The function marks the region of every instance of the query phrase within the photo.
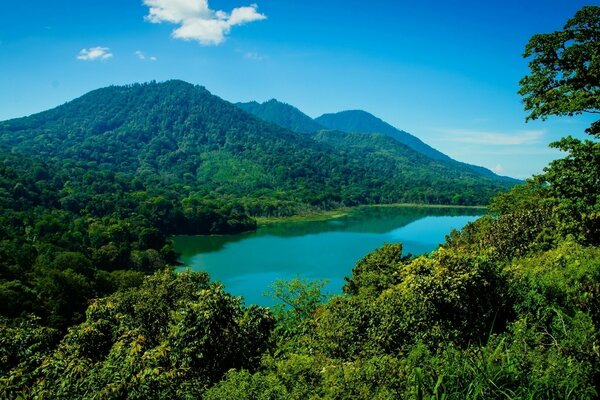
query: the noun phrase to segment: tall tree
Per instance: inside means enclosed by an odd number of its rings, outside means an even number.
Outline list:
[[[530,113],[527,119],[544,119],[551,115],[568,116],[584,113],[600,113],[600,6],[585,6],[568,20],[563,30],[551,33],[534,35],[526,46],[524,57],[533,57],[529,63],[531,73],[520,81],[521,88],[519,92],[524,98],[525,107]],[[596,121],[587,131],[594,135],[600,135],[600,121]]]
[[[545,119],[549,116],[571,116],[584,113],[600,113],[600,6],[584,6],[566,24],[563,30],[551,33],[534,35],[526,46],[524,57],[533,57],[529,63],[531,73],[520,81],[521,88],[519,92],[524,98],[525,109],[531,112],[526,119]],[[571,234],[584,242],[596,244],[600,242],[600,143],[595,140],[582,141],[571,137],[567,137],[550,145],[568,153],[565,158],[551,162],[542,176],[538,177],[542,184],[547,185],[548,201],[558,219],[556,224],[563,234]],[[600,138],[600,120],[593,122],[586,132],[596,138]]]

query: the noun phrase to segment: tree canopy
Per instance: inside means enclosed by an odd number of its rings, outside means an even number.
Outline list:
[[[526,110],[530,111],[528,119],[546,118],[551,115],[568,116],[584,113],[600,113],[600,6],[585,6],[576,13],[574,17],[568,20],[562,31],[534,35],[526,46],[524,57],[532,57],[529,63],[530,74],[520,81],[521,88],[519,92],[523,97]],[[596,121],[587,132],[596,135],[600,134],[600,126]]]

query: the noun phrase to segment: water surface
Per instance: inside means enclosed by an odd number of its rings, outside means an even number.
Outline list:
[[[263,294],[275,279],[290,279],[298,276],[309,279],[327,279],[329,283],[325,290],[331,293],[339,293],[344,283],[344,276],[350,276],[354,264],[368,253],[386,243],[403,242],[404,253],[421,254],[434,250],[453,229],[459,229],[485,212],[480,209],[458,208],[402,207],[361,207],[342,217],[324,221],[308,221],[279,223],[261,227],[257,231],[234,235],[190,236],[178,236],[174,238],[175,250],[179,253],[182,264],[198,271],[207,271],[212,279],[221,281],[230,293],[243,296],[248,304],[272,305],[272,300]]]

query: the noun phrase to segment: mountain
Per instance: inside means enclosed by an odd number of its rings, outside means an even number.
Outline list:
[[[0,145],[14,153],[27,154],[46,161],[83,166],[89,169],[131,174],[146,187],[168,188],[175,202],[191,198],[211,198],[249,215],[286,215],[314,208],[328,208],[360,204],[409,202],[444,204],[484,204],[496,193],[512,185],[493,176],[489,177],[423,155],[397,141],[382,136],[371,142],[364,137],[338,132],[325,133],[315,138],[262,121],[214,95],[202,87],[179,81],[113,86],[96,90],[54,109],[30,116],[0,123]]]
[[[398,129],[369,113],[361,110],[351,110],[335,113],[325,114],[315,119],[316,122],[329,129],[338,130],[353,133],[381,133],[391,137],[419,152],[437,160],[449,160],[450,157],[429,146],[416,137],[404,131]]]
[[[262,104],[254,101],[246,103],[235,103],[238,107],[262,120],[270,122],[295,132],[304,133],[315,133],[325,128],[298,109],[288,104],[280,102],[274,99],[272,99]]]
[[[298,109],[288,104],[273,99],[261,104],[257,102],[237,103],[238,107],[264,121],[269,122],[299,133],[312,134],[327,129],[355,133],[379,133],[384,134],[428,157],[451,164],[455,167],[466,169],[481,175],[492,178],[515,182],[512,178],[498,176],[491,171],[483,167],[457,161],[426,144],[416,137],[407,132],[398,129],[369,113],[361,110],[353,110],[330,114],[325,114],[313,120],[308,116]]]
[[[426,144],[416,137],[407,132],[400,130],[369,113],[361,110],[350,110],[336,113],[324,114],[314,120],[321,125],[331,129],[354,133],[379,133],[384,134],[431,158],[449,163],[459,168],[464,168],[472,171],[478,174],[489,177],[496,177],[503,180],[517,182],[511,178],[498,176],[486,168],[457,161]]]

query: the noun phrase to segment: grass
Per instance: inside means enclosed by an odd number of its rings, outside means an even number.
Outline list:
[[[413,207],[420,208],[449,208],[472,209],[486,209],[486,206],[468,206],[446,205],[417,204],[413,203],[395,203],[393,204],[363,205],[352,207],[348,207],[331,210],[313,211],[285,217],[256,217],[258,226],[262,226],[280,223],[300,222],[323,221],[339,218],[343,217],[352,213],[359,209],[380,207],[383,208]]]
[[[259,226],[281,223],[296,222],[301,222],[322,221],[339,218],[343,217],[353,212],[355,208],[343,208],[339,209],[322,211],[316,211],[285,217],[255,217]]]

